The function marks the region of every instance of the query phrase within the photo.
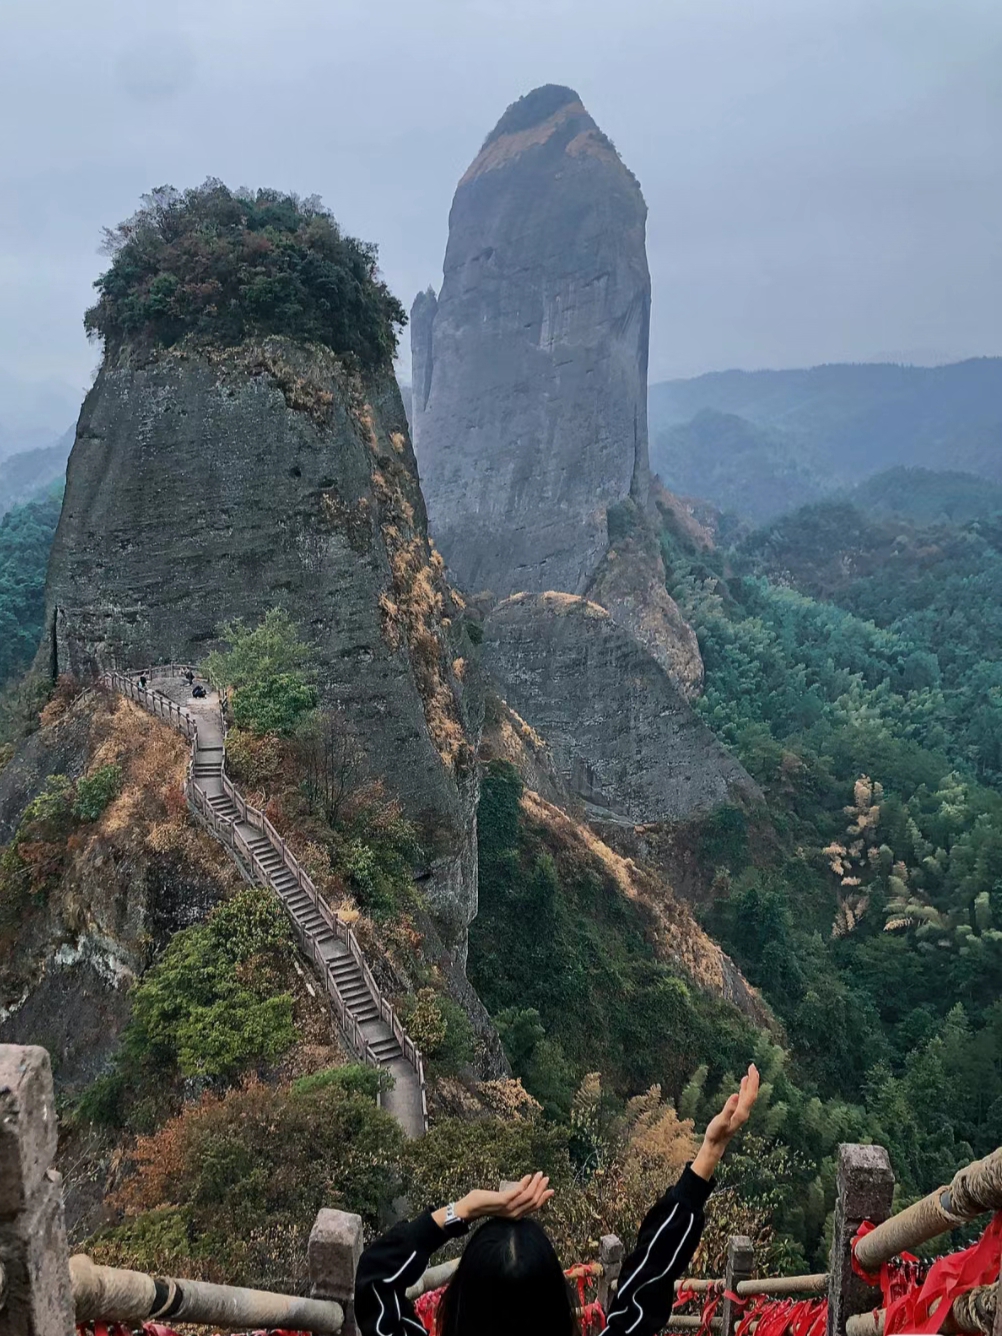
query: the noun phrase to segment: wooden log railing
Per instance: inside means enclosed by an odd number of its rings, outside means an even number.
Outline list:
[[[231,1328],[244,1327],[309,1331],[319,1333],[341,1333],[345,1316],[339,1303],[192,1280],[156,1277],[140,1272],[96,1265],[87,1255],[78,1255],[69,1259],[76,1322],[137,1322],[159,1318]]]
[[[378,1008],[380,1019],[389,1026],[407,1063],[412,1067],[418,1080],[424,1126],[428,1121],[426,1080],[422,1055],[404,1028],[397,1013],[376,982],[352,928],[331,911],[329,905],[269,818],[260,810],[247,802],[225,773],[225,752],[220,774],[223,792],[237,809],[240,822],[261,831],[322,918],[328,929],[344,944],[355,961]],[[191,743],[184,793],[194,811],[253,877],[263,885],[271,885],[271,874],[237,829],[234,821],[218,815],[194,775],[198,746],[198,721],[191,712],[151,686],[142,688],[136,679],[138,675],[114,671],[104,674],[102,681],[181,732]],[[330,964],[323,959],[316,940],[290,915],[300,949],[311,961],[323,983],[338,1024],[353,1052],[363,1063],[378,1068],[383,1066],[340,990]],[[149,669],[149,675],[183,676],[185,667],[173,664]]]
[[[853,1250],[860,1269],[874,1274],[885,1263],[905,1251],[911,1251],[934,1238],[977,1219],[981,1214],[1002,1210],[1002,1150],[1002,1146],[987,1156],[958,1170],[949,1184],[936,1190],[900,1212],[887,1218],[859,1240]],[[978,1286],[956,1298],[940,1319],[939,1330],[947,1332],[964,1332],[1002,1335],[1002,1280],[993,1284]],[[885,1314],[881,1309],[851,1315],[847,1320],[847,1336],[883,1336]]]
[[[69,1258],[61,1177],[52,1167],[58,1127],[49,1054],[41,1047],[0,1044],[0,1331],[5,1336],[74,1336],[77,1321],[140,1323],[149,1317],[208,1324],[216,1328],[287,1329],[354,1336],[354,1280],[362,1248],[362,1219],[357,1215],[325,1208],[318,1213],[309,1239],[308,1262],[312,1294],[307,1297],[163,1277],[96,1265],[85,1255]]]

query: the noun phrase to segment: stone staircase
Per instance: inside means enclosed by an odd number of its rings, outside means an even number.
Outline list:
[[[269,886],[282,900],[301,949],[316,970],[341,1031],[350,1049],[362,1061],[390,1073],[393,1086],[382,1094],[381,1102],[412,1138],[422,1135],[428,1126],[422,1058],[372,976],[352,930],[333,913],[270,821],[246,802],[225,774],[225,736],[219,700],[215,693],[196,701],[179,670],[165,669],[146,674],[156,680],[156,689],[140,689],[134,675],[106,674],[105,682],[184,733],[193,742],[186,791],[190,804],[202,823],[228,848],[247,880]]]

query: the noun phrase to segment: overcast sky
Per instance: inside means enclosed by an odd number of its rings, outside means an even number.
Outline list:
[[[407,306],[417,289],[440,281],[450,202],[457,181],[507,104],[541,82],[571,84],[641,181],[649,207],[648,246],[654,286],[651,379],[731,367],[800,366],[835,360],[941,360],[1002,352],[1002,5],[996,0],[196,0],[2,0],[0,90],[0,375],[87,383],[97,355],[82,333],[81,317],[104,259],[98,252],[101,228],[133,212],[141,193],[157,184],[190,185],[216,174],[230,185],[265,185],[321,195],[347,229],[379,244],[384,274]]]

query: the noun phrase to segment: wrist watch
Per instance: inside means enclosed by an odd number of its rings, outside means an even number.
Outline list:
[[[461,1218],[456,1210],[455,1203],[449,1203],[446,1208],[445,1213],[445,1228],[450,1229],[459,1226],[465,1226],[465,1221]]]

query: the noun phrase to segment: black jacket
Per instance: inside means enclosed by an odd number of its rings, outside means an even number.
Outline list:
[[[713,1186],[686,1168],[678,1181],[653,1207],[642,1223],[636,1248],[623,1264],[618,1290],[611,1302],[604,1336],[655,1336],[666,1324],[674,1302],[674,1281],[682,1275],[699,1241],[704,1223],[703,1206]],[[410,1222],[398,1224],[363,1252],[356,1277],[355,1314],[360,1336],[426,1336],[405,1291],[426,1271],[432,1253],[468,1228],[463,1223],[443,1231],[429,1212]]]

